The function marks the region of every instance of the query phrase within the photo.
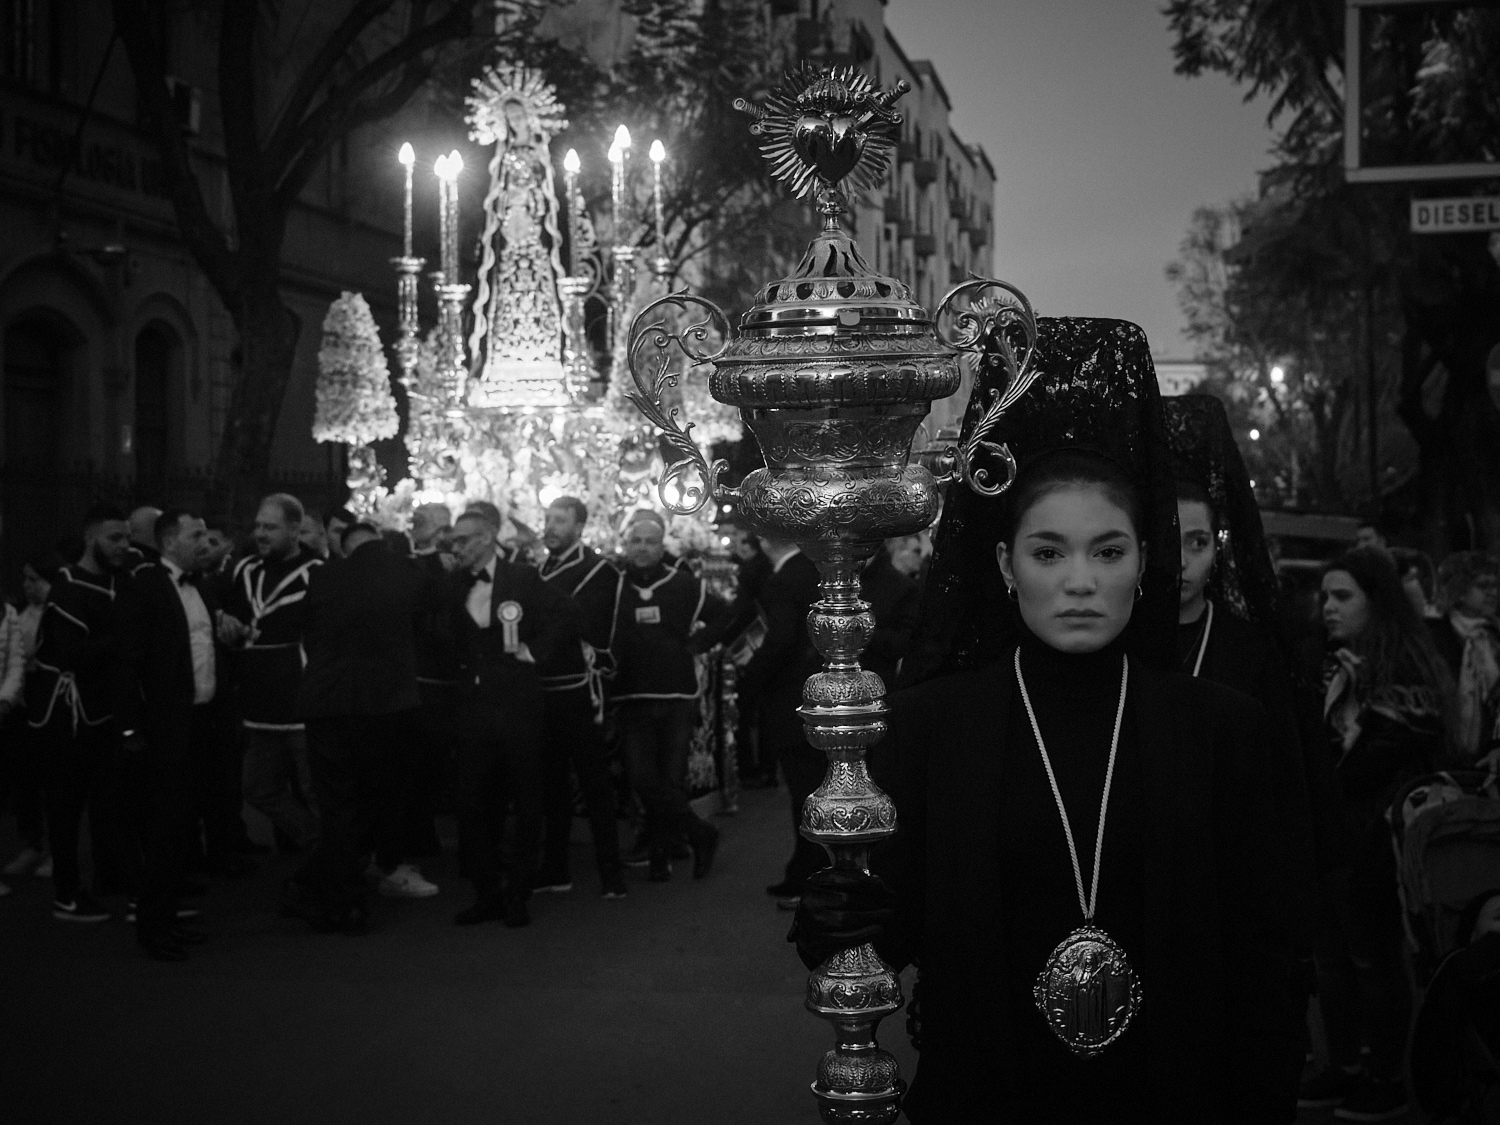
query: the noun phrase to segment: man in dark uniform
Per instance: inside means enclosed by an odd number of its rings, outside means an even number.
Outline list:
[[[498,526],[482,513],[467,510],[456,522],[452,538],[457,564],[450,577],[455,625],[463,667],[460,735],[450,781],[459,824],[462,871],[475,887],[475,904],[454,916],[460,926],[501,919],[510,928],[530,923],[528,903],[538,870],[544,827],[541,772],[543,705],[538,667],[551,663],[560,649],[579,640],[578,608],[565,594],[544,582],[535,569],[508,562],[497,553]],[[514,803],[514,844],[502,862],[501,833],[507,803]]]
[[[218,611],[211,594],[199,589],[197,577],[207,555],[204,521],[177,508],[158,516],[156,531],[160,562],[140,565],[121,593],[117,610],[115,656],[112,668],[114,711],[130,774],[131,845],[137,860],[132,880],[137,912],[137,939],[149,957],[171,963],[188,959],[185,947],[203,936],[180,925],[176,906],[185,858],[184,842],[193,825],[195,759],[206,754],[215,729],[213,704],[219,690],[215,616]]]
[[[344,531],[340,562],[315,569],[308,587],[304,642],[307,661],[298,691],[298,713],[306,721],[311,775],[321,823],[318,845],[286,890],[285,915],[302,917],[318,930],[361,932],[369,925],[363,876],[365,840],[375,838],[376,863],[389,872],[400,859],[398,769],[402,747],[416,735],[417,692],[415,642],[418,620],[437,592],[410,561],[391,554],[374,526],[356,521]]]
[[[819,595],[817,566],[792,543],[762,536],[762,545],[773,569],[761,589],[760,604],[767,623],[766,637],[739,677],[740,706],[757,714],[761,753],[779,762],[788,786],[795,844],[782,882],[767,887],[767,892],[788,908],[794,906],[805,878],[828,863],[824,849],[803,838],[799,832],[802,804],[821,782],[826,769],[826,757],[807,743],[798,709],[804,680],[820,667],[820,659],[807,634],[807,614]]]
[[[311,806],[305,726],[296,714],[297,694],[302,673],[302,636],[310,578],[324,560],[301,546],[299,536],[305,512],[297,498],[281,492],[262,499],[255,520],[254,538],[257,553],[237,563],[225,606],[226,616],[245,628],[239,660],[239,710],[244,732],[243,798],[269,820],[281,840],[295,851],[307,850],[317,841],[317,817]]]
[[[122,812],[117,733],[111,722],[112,704],[109,681],[110,635],[116,597],[126,580],[124,569],[130,559],[129,527],[123,513],[108,505],[94,505],[83,521],[84,551],[77,563],[59,568],[39,625],[36,667],[27,680],[29,724],[38,731],[46,762],[44,784],[55,893],[52,914],[63,921],[102,922],[111,916],[83,887],[79,867],[79,835],[84,808],[89,809],[96,883],[122,882],[119,820]]]
[[[875,620],[875,629],[861,658],[862,666],[880,675],[888,693],[894,692],[900,663],[908,651],[919,620],[921,588],[913,579],[897,570],[892,561],[889,544],[883,544],[866,564],[860,574],[860,597],[868,603]]]
[[[686,767],[698,714],[699,683],[696,672],[694,636],[702,624],[708,595],[700,579],[685,566],[670,568],[663,563],[665,523],[654,511],[637,511],[625,532],[626,567],[615,628],[616,676],[611,688],[631,784],[645,808],[651,881],[664,882],[671,878],[671,845],[684,838],[693,849],[693,876],[700,879],[710,872],[718,844],[719,831],[692,811],[687,792]]]
[[[626,892],[619,846],[615,801],[606,764],[602,728],[602,680],[610,666],[615,617],[622,579],[615,567],[580,540],[588,515],[586,506],[576,497],[560,497],[547,508],[543,540],[548,553],[541,567],[542,580],[569,596],[578,606],[582,636],[576,645],[561,645],[550,661],[539,669],[543,688],[545,732],[543,776],[547,828],[537,890],[565,891],[571,889],[568,848],[573,812],[572,769],[576,771],[589,819],[604,898],[623,898]]]

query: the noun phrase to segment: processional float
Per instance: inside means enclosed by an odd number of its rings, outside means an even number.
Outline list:
[[[891,107],[909,88],[905,81],[884,92],[857,70],[804,68],[791,74],[763,104],[735,103],[750,116],[773,172],[800,197],[812,196],[824,223],[793,275],[765,285],[735,331],[719,306],[683,292],[659,298],[635,318],[628,337],[629,398],[658,428],[678,459],[666,466],[659,488],[671,511],[690,514],[711,500],[731,500],[760,532],[796,543],[820,568],[821,596],[808,617],[809,636],[826,663],[805,682],[800,710],[809,744],[828,753],[829,772],[801,810],[801,834],[827,849],[835,868],[867,872],[871,848],[896,832],[896,808],[868,775],[865,755],[888,730],[884,683],[858,661],[876,626],[868,605],[859,598],[859,571],[886,539],[920,532],[937,518],[940,485],[960,479],[981,495],[997,496],[1007,488],[1016,465],[1008,449],[985,436],[1037,377],[1029,361],[1036,337],[1035,316],[1023,293],[1003,281],[975,278],[950,291],[931,317],[901,281],[872,271],[839,221],[848,193],[880,184],[903,119]],[[903,1087],[894,1056],[877,1046],[876,1027],[903,1004],[898,975],[866,944],[830,956],[809,978],[805,1006],[833,1025],[837,1044],[818,1061],[813,1089],[825,1122],[894,1123]],[[726,462],[709,463],[665,395],[683,373],[673,365],[683,355],[692,366],[709,365],[709,390],[716,401],[738,408],[766,461],[734,488],[721,481]],[[971,364],[996,366],[1005,377],[964,440],[933,458],[935,472],[911,459],[912,441],[932,402],[958,390],[965,356]]]

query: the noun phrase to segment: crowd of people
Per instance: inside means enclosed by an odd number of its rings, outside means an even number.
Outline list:
[[[582,501],[564,496],[549,506],[539,542],[513,534],[494,505],[476,501],[457,515],[439,503],[417,508],[409,534],[380,529],[341,509],[322,517],[285,493],[265,497],[242,545],[187,510],[91,508],[80,541],[25,560],[19,608],[7,604],[0,640],[0,713],[5,735],[0,804],[13,807],[21,849],[3,870],[51,878],[56,919],[93,924],[124,913],[148,956],[181,961],[203,934],[191,924],[207,877],[244,878],[267,850],[303,857],[298,873],[283,886],[280,909],[322,931],[360,931],[369,925],[368,893],[421,898],[439,893],[420,862],[441,852],[438,816],[454,818],[462,872],[475,894],[455,922],[528,925],[532,894],[573,890],[570,843],[576,807],[587,815],[601,895],[625,897],[627,864],[664,883],[683,860],[697,879],[711,873],[720,832],[689,803],[686,765],[700,710],[699,653],[739,638],[740,763],[748,785],[775,786],[778,768],[792,786],[793,858],[769,890],[789,908],[822,854],[794,832],[801,801],[821,779],[823,760],[800,737],[800,683],[818,662],[803,625],[817,591],[817,568],[795,548],[729,525],[739,578],[732,599],[718,597],[692,566],[665,550],[665,521],[648,509],[632,514],[610,558],[583,542],[589,514]],[[921,544],[897,544],[866,570],[881,626],[871,650],[892,677],[915,620],[917,583],[891,565],[892,552],[920,566]],[[633,847],[621,847],[621,817],[638,825]],[[244,810],[270,831],[253,841]],[[91,864],[79,858],[85,816]]]
[[[366,930],[371,889],[396,898],[438,894],[419,862],[439,852],[438,816],[456,820],[460,871],[474,895],[454,922],[529,925],[532,895],[574,888],[569,842],[580,807],[589,826],[600,894],[626,896],[629,865],[664,883],[681,863],[699,880],[712,872],[721,834],[691,803],[686,769],[701,704],[700,654],[721,645],[737,668],[738,766],[744,785],[787,788],[790,858],[766,893],[796,916],[791,938],[810,969],[868,940],[891,965],[921,967],[908,1017],[924,1061],[905,1108],[913,1121],[952,1120],[1003,1056],[1007,1105],[1056,1110],[1036,1120],[1162,1121],[1162,1100],[1225,1097],[1234,1121],[1287,1120],[1293,1104],[1332,1106],[1344,1120],[1379,1121],[1407,1112],[1413,1000],[1411,935],[1393,807],[1434,770],[1469,770],[1493,789],[1500,764],[1500,561],[1476,550],[1430,559],[1389,545],[1375,526],[1318,569],[1317,614],[1299,614],[1277,570],[1221,405],[1198,396],[1098,404],[1084,377],[1008,422],[1039,444],[999,503],[950,491],[930,576],[925,538],[888,542],[860,575],[875,625],[863,662],[894,688],[889,737],[872,751],[872,772],[897,803],[902,829],[863,872],[837,869],[797,831],[803,803],[825,774],[797,715],[803,681],[820,664],[805,627],[820,575],[797,545],[724,524],[738,577],[727,598],[667,547],[660,515],[634,512],[610,557],[584,543],[589,511],[571,496],[552,503],[532,558],[491,504],[418,507],[409,534],[383,530],[341,509],[321,518],[284,493],[263,499],[247,550],[188,511],[90,509],[77,550],[31,556],[0,630],[0,712],[5,738],[2,805],[12,805],[22,849],[4,873],[50,876],[57,920],[89,924],[124,912],[149,957],[180,962],[204,935],[191,924],[205,876],[243,877],[267,848],[247,833],[246,807],[265,820],[276,849],[302,858],[281,890],[280,911],[323,932]],[[1446,934],[1449,950],[1495,950],[1500,937],[1500,868]],[[1116,322],[1055,322],[1046,327],[1064,349],[1072,332],[1119,333]],[[619,836],[627,805],[640,829],[630,847]],[[87,816],[92,886],[79,853]],[[1166,427],[1140,424],[1146,410],[1165,410]],[[1124,1106],[1119,1091],[1150,1075]]]

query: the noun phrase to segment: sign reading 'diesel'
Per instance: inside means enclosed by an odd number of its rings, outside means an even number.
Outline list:
[[[1500,196],[1432,199],[1412,199],[1411,204],[1411,232],[1416,233],[1449,233],[1500,229]]]

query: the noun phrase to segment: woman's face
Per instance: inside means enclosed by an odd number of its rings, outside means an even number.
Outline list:
[[[1455,604],[1455,609],[1462,615],[1472,617],[1491,617],[1495,616],[1500,598],[1500,586],[1493,575],[1482,575],[1477,577]]]
[[[1011,546],[1001,543],[997,551],[1005,583],[1013,587],[1023,621],[1048,646],[1067,653],[1092,653],[1111,643],[1127,626],[1145,563],[1144,553],[1129,514],[1096,485],[1067,485],[1044,495],[1022,515]]]
[[[1331,640],[1346,643],[1357,640],[1369,625],[1371,613],[1368,597],[1348,571],[1334,570],[1324,576],[1321,591],[1323,621]]]
[[[44,604],[50,592],[50,585],[31,565],[25,565],[23,569],[23,593],[29,604],[34,605],[40,605]]]
[[[1180,603],[1183,608],[1201,605],[1215,559],[1215,543],[1211,515],[1207,504],[1194,500],[1178,500],[1178,510],[1181,533],[1181,574]]]

